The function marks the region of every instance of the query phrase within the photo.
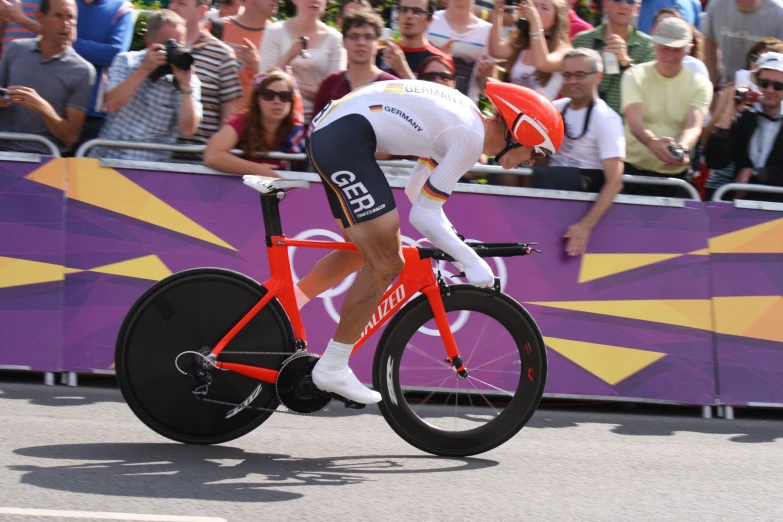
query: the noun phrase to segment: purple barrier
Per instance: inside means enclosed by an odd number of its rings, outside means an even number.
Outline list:
[[[66,172],[64,159],[44,159],[40,160],[0,162],[0,368],[26,369],[40,371],[57,371],[61,365],[63,314],[62,308],[64,276],[68,271],[64,264],[64,239],[63,224],[64,198],[62,190]],[[35,181],[36,176],[47,176],[58,188],[50,187]]]
[[[710,257],[712,266],[717,358],[717,373],[719,380],[719,396],[722,403],[734,405],[783,403],[783,297],[783,215],[779,212],[735,208],[732,203],[708,203],[710,223]]]
[[[606,396],[713,404],[715,391],[709,293],[706,219],[701,203],[682,208],[615,205],[593,236],[588,256],[566,259],[561,234],[587,210],[590,203],[455,192],[448,205],[450,219],[465,237],[487,241],[539,241],[544,255],[495,261],[494,268],[505,281],[504,289],[530,309],[543,330],[551,353],[547,393],[589,396]],[[154,282],[171,273],[196,266],[218,266],[241,271],[263,282],[268,273],[258,196],[233,177],[101,168],[96,160],[79,160],[70,173],[68,192],[66,266],[80,271],[66,278],[64,370],[85,372],[112,370],[114,342],[121,321],[133,301]],[[322,187],[316,183],[309,191],[295,191],[282,206],[284,230],[289,237],[337,238]],[[306,306],[303,312],[312,351],[320,353],[336,327],[335,321],[347,283]],[[374,342],[356,353],[352,365],[364,381],[369,383]],[[323,251],[293,251],[295,272],[301,276]],[[410,208],[401,190],[395,190],[402,217]],[[409,241],[420,237],[405,221],[401,229]]]

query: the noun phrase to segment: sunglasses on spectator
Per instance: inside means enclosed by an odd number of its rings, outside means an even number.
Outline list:
[[[275,97],[279,98],[281,102],[286,103],[292,101],[293,97],[293,93],[290,91],[276,91],[269,89],[260,89],[259,94],[263,100],[268,101],[273,101]]]
[[[449,72],[426,72],[421,74],[421,79],[428,81],[434,81],[438,78],[443,81],[450,81],[455,79],[455,75]]]
[[[426,10],[416,7],[398,6],[398,14],[405,14],[409,12],[414,16],[419,17],[427,15],[429,13]]]
[[[572,73],[568,72],[562,74],[563,79],[568,80],[572,78],[579,80],[582,80],[591,75],[596,74],[597,71],[586,72],[582,71]]]
[[[757,83],[760,88],[765,89],[771,86],[773,87],[775,91],[783,91],[783,82],[777,81],[772,81],[768,79],[759,79]]]
[[[629,5],[634,5],[636,2],[636,0],[625,0],[625,3]],[[623,0],[614,0],[614,4],[618,4],[623,2]]]
[[[345,38],[351,41],[356,42],[360,40],[364,40],[366,42],[371,42],[377,40],[378,36],[371,34],[364,34],[350,33],[346,35],[345,34]]]

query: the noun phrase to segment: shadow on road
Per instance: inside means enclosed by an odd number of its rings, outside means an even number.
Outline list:
[[[396,475],[402,480],[410,474],[464,471],[494,467],[498,461],[477,458],[454,459],[428,456],[382,456],[370,455],[320,458],[297,458],[280,454],[253,453],[227,446],[191,446],[180,444],[101,443],[41,446],[17,449],[14,454],[35,458],[62,461],[62,465],[48,466],[21,465],[9,466],[10,470],[23,472],[20,482],[42,488],[62,491],[115,496],[211,500],[237,502],[273,502],[293,500],[304,496],[305,491],[293,492],[291,488],[310,486],[342,486],[374,480],[379,476]],[[89,461],[76,464],[72,461]]]
[[[34,405],[55,407],[74,406],[81,406],[107,402],[120,403],[124,402],[121,394],[116,386],[108,386],[105,378],[96,380],[82,379],[77,387],[68,387],[60,385],[50,386],[45,386],[41,384],[42,377],[37,375],[13,374],[5,374],[1,375],[0,388],[0,399],[25,400]]]

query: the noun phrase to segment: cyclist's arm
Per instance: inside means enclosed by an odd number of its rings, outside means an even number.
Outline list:
[[[484,137],[469,128],[455,127],[442,132],[436,137],[433,148],[437,151],[446,150],[441,161],[424,182],[413,204],[409,218],[411,224],[437,247],[450,255],[459,262],[466,266],[470,265],[479,259],[475,252],[459,238],[443,212],[442,207],[461,177],[476,163],[482,151]]]

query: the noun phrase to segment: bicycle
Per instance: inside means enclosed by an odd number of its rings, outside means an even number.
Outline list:
[[[278,205],[290,190],[310,187],[307,181],[277,180],[260,188],[255,177],[245,176],[245,183],[260,192],[271,276],[263,285],[238,272],[217,268],[197,268],[176,273],[156,283],[135,302],[122,323],[115,350],[116,376],[124,398],[136,416],[158,434],[176,441],[194,444],[214,444],[230,441],[251,432],[276,412],[304,415],[320,412],[335,398],[353,409],[365,406],[315,388],[309,375],[319,356],[308,352],[305,329],[295,301],[288,247],[358,250],[352,243],[289,239],[283,235]],[[501,291],[498,278],[493,289],[480,289],[467,284],[447,285],[440,272],[441,263],[454,260],[438,248],[403,246],[404,270],[386,293],[356,345],[354,352],[388,321],[377,346],[372,369],[373,386],[384,397],[379,407],[387,422],[402,439],[425,452],[445,456],[470,456],[493,449],[511,438],[527,423],[541,401],[547,374],[546,346],[534,320],[518,302]],[[481,257],[510,257],[538,252],[531,243],[468,243]],[[445,429],[440,417],[454,409],[452,429]],[[509,353],[498,355],[499,348],[487,351],[492,346],[507,348]],[[460,333],[462,352],[454,335]]]

